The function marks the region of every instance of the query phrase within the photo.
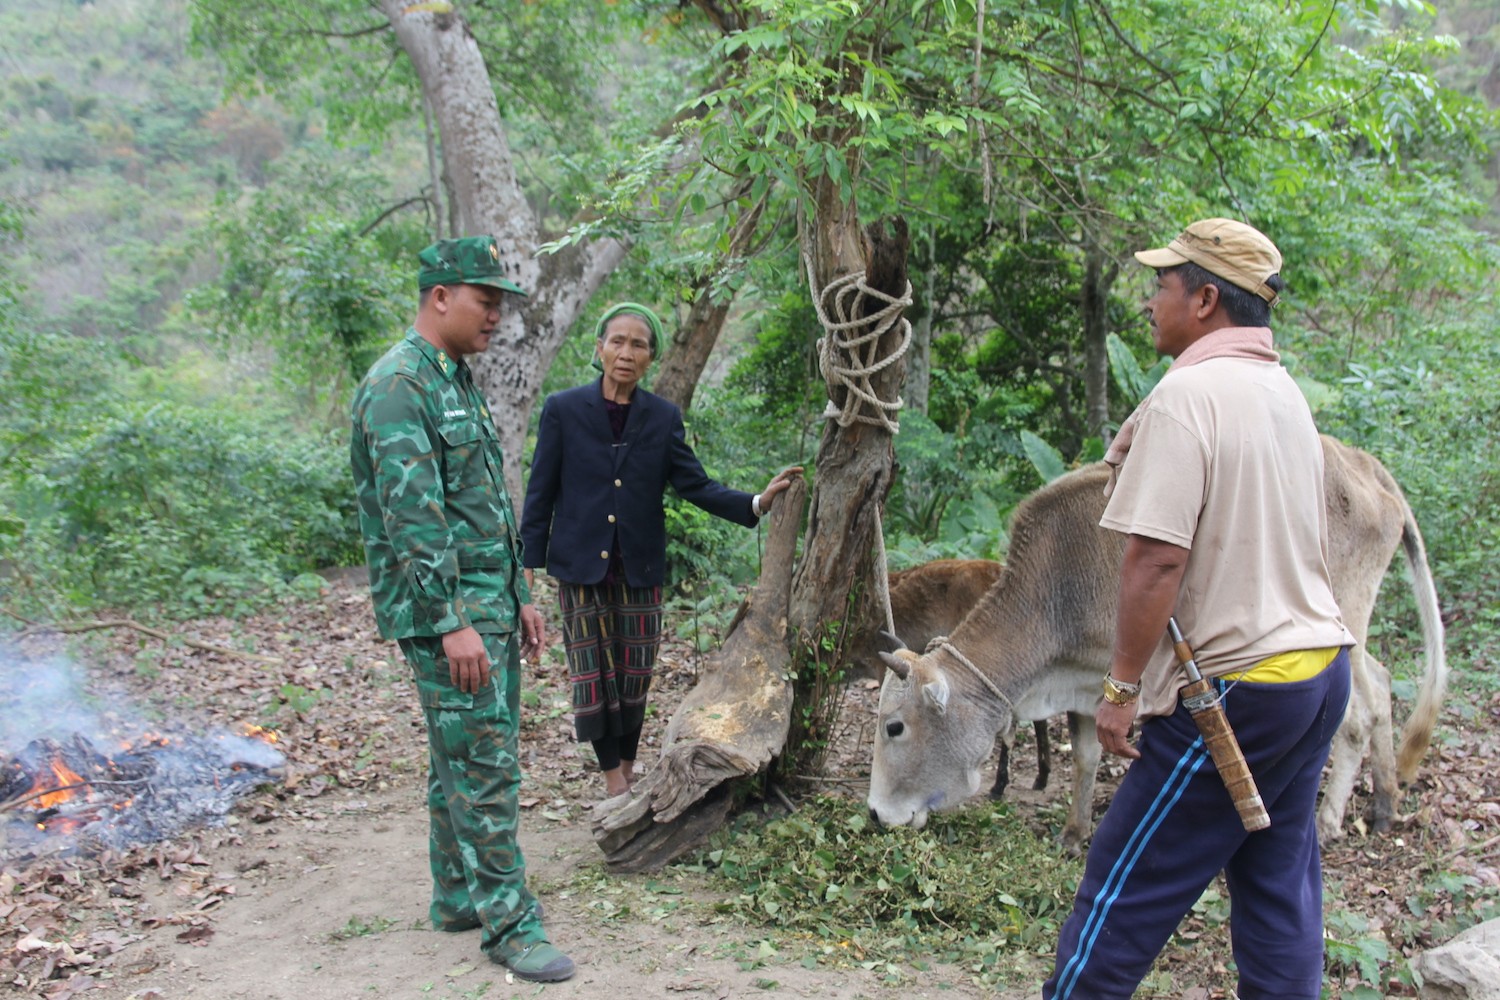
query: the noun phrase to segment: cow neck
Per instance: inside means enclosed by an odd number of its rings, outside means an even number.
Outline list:
[[[940,641],[934,640],[936,648],[942,650],[963,667],[988,690],[1003,707],[1006,715],[1014,715],[1014,704],[1009,697],[950,641],[945,638]]]

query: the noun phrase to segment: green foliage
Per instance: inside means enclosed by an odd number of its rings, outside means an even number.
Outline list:
[[[352,494],[340,450],[330,438],[273,432],[264,420],[165,403],[136,402],[110,407],[59,407],[49,447],[26,466],[15,466],[0,485],[0,492],[26,521],[24,534],[0,546],[0,554],[13,561],[30,585],[19,597],[29,602],[53,592],[75,606],[145,607],[175,615],[245,610],[269,598],[292,593],[299,572],[356,560]]]
[[[939,558],[994,558],[1003,550],[1003,513],[1015,500],[995,470],[993,455],[962,424],[956,432],[946,432],[921,413],[910,411],[901,414],[901,433],[896,437],[897,477],[887,508],[885,530],[895,568]]]
[[[269,106],[221,108],[218,67],[186,56],[182,36],[188,4],[181,0],[164,0],[148,9],[113,0],[67,7],[66,16],[13,5],[0,10],[0,27],[13,49],[5,86],[0,88],[0,181],[32,215],[26,242],[11,258],[28,278],[47,277],[25,306],[48,326],[80,335],[149,341],[185,287],[207,276],[192,238],[203,208],[220,188],[252,175],[287,144],[288,122]]]
[[[1105,340],[1111,375],[1124,403],[1132,407],[1145,397],[1160,380],[1170,365],[1172,359],[1165,357],[1160,358],[1148,369],[1143,369],[1133,352],[1117,334],[1110,333]]]
[[[1368,919],[1356,913],[1336,912],[1326,917],[1325,962],[1330,975],[1337,976],[1353,972],[1368,982],[1382,983],[1381,966],[1390,960],[1389,946],[1383,938],[1371,935]],[[1371,995],[1379,997],[1383,994],[1377,991]]]
[[[793,687],[792,719],[782,755],[791,774],[819,773],[833,738],[846,690],[847,643],[851,637],[849,625],[858,600],[856,591],[849,596],[848,611],[842,620],[822,623],[822,633],[803,637],[793,648],[794,663],[790,674]]]
[[[367,936],[378,935],[396,925],[397,921],[377,915],[368,919],[355,916],[351,916],[345,926],[329,934],[330,941],[344,941]]]
[[[300,400],[305,415],[324,425],[342,426],[351,389],[416,312],[411,249],[427,241],[423,216],[388,214],[381,202],[387,181],[377,172],[326,150],[311,149],[285,158],[270,171],[275,184],[243,204],[226,200],[218,204],[210,232],[224,268],[219,281],[195,289],[186,300],[197,322],[228,348],[243,353],[274,351],[273,377]]]
[[[278,690],[280,700],[299,715],[306,713],[327,693],[321,689],[309,689],[293,683],[287,683],[280,686]]]
[[[868,968],[933,960],[957,962],[989,986],[1003,983],[1007,963],[1054,943],[1061,923],[1071,909],[1071,888],[1082,874],[1079,861],[1060,857],[1053,844],[1037,839],[1006,805],[985,805],[933,816],[924,829],[874,829],[863,807],[846,800],[826,797],[803,801],[795,814],[763,824],[746,815],[732,829],[716,834],[701,861],[733,893],[716,908],[748,922],[776,927],[783,934],[804,934],[825,943],[823,961],[859,961]]]
[[[1458,669],[1471,668],[1477,680],[1500,658],[1500,518],[1500,476],[1494,470],[1493,445],[1500,437],[1500,389],[1493,375],[1500,356],[1489,322],[1476,320],[1407,330],[1404,343],[1366,352],[1368,361],[1349,365],[1338,384],[1339,402],[1320,413],[1324,428],[1373,452],[1391,470],[1417,515],[1435,573],[1448,627],[1448,656]],[[1417,633],[1415,611],[1400,588],[1386,588],[1397,600],[1372,627],[1381,656],[1399,676],[1420,669],[1416,644],[1405,637]]]
[[[669,584],[682,586],[688,581],[739,584],[753,581],[759,574],[759,532],[712,516],[678,497],[669,488],[666,500]],[[774,470],[766,468],[770,460],[746,415],[732,407],[709,404],[696,409],[685,421],[688,441],[710,475],[729,486],[751,493],[757,492],[769,481]]]
[[[1067,472],[1066,461],[1060,452],[1036,435],[1024,430],[1021,435],[1023,449],[1044,482],[1050,482]]]
[[[816,343],[822,332],[806,288],[798,285],[761,310],[756,318],[755,340],[733,366],[726,382],[726,388],[753,401],[757,413],[770,420],[808,425],[823,409],[827,396],[817,360]]]

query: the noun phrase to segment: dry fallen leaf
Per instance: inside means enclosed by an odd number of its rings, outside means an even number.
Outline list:
[[[215,933],[213,927],[207,924],[201,924],[189,928],[179,933],[176,937],[177,942],[188,943],[203,946]]]

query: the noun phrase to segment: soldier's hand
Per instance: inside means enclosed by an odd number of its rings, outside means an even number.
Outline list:
[[[521,646],[521,654],[530,663],[536,663],[545,644],[545,620],[534,604],[526,604],[520,608]]]
[[[489,681],[490,661],[484,647],[483,639],[473,627],[467,627],[443,635],[442,640],[444,652],[449,664],[451,682],[460,690],[467,693],[475,693]]]

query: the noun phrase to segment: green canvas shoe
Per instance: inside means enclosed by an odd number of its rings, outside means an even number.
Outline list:
[[[528,946],[511,956],[493,959],[510,970],[517,978],[534,982],[559,982],[569,978],[575,973],[575,964],[569,957],[547,941],[539,941]]]

